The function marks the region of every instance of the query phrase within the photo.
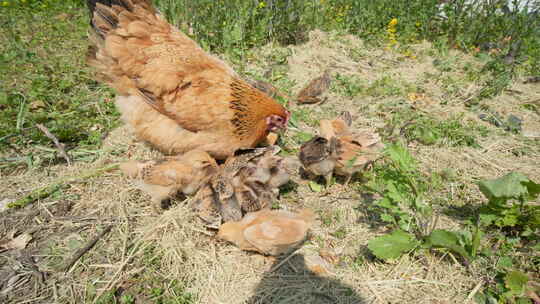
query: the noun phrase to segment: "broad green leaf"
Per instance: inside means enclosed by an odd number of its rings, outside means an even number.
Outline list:
[[[416,239],[413,235],[400,230],[397,230],[389,234],[377,237],[373,239],[368,242],[368,247],[371,252],[377,257],[384,260],[395,259],[399,257],[404,253],[413,249],[418,245],[418,241]]]
[[[476,226],[474,232],[471,244],[471,255],[473,258],[476,257],[478,250],[480,246],[480,241],[483,235],[483,232],[478,228],[480,227]]]
[[[313,181],[310,181],[309,184],[310,189],[315,192],[321,192],[322,190],[322,186],[319,184]]]
[[[525,287],[529,279],[526,274],[523,273],[519,271],[512,271],[508,273],[507,273],[504,280],[505,282],[505,286],[515,295],[519,295],[523,293],[525,289]]]
[[[397,202],[406,202],[407,199],[406,198],[396,187],[396,186],[393,182],[389,182],[387,186],[387,197],[388,197],[394,201]]]
[[[380,217],[382,221],[388,223],[393,223],[394,221],[394,217],[389,214],[381,214]]]
[[[499,200],[503,200],[513,198],[518,198],[522,196],[526,197],[529,194],[528,189],[529,187],[535,194],[537,190],[535,183],[530,181],[526,176],[518,172],[512,172],[498,179],[480,181],[478,185],[480,190],[490,201]]]
[[[416,165],[415,159],[411,155],[407,149],[407,148],[400,144],[392,144],[386,149],[386,153],[389,157],[391,159],[396,163],[397,163],[400,168],[406,171],[411,171],[415,169]]]
[[[502,256],[497,263],[497,267],[503,269],[507,268],[511,268],[513,265],[512,258],[508,256]]]
[[[386,197],[383,198],[376,202],[376,205],[383,208],[392,209],[394,206],[390,200]]]
[[[533,182],[535,181],[530,181],[524,183],[528,190],[529,194],[529,200],[535,200],[540,193],[540,184]]]
[[[498,219],[498,217],[496,214],[486,213],[481,213],[479,217],[480,217],[480,223],[483,225],[488,226],[490,225]]]
[[[470,257],[469,253],[466,250],[459,242],[459,237],[456,233],[449,231],[441,229],[437,229],[432,232],[429,236],[428,241],[433,247],[438,248],[445,248],[459,254],[468,260]]]

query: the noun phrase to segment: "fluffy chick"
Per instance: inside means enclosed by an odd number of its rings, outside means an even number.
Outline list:
[[[378,134],[368,130],[351,130],[352,119],[350,113],[345,111],[337,118],[333,120],[321,120],[320,125],[320,131],[322,136],[329,141],[334,142],[331,148],[336,158],[334,172],[335,174],[346,177],[345,184],[348,184],[354,174],[362,170],[377,157],[380,152],[384,147]]]
[[[288,182],[289,174],[286,170],[286,162],[280,157],[276,155],[280,149],[276,145],[268,147],[238,151],[235,156],[228,158],[218,171],[196,196],[194,202],[194,209],[199,212],[199,216],[211,227],[216,228],[224,221],[239,221],[244,213],[257,211],[269,207],[279,193],[279,187]]]
[[[330,73],[327,69],[323,75],[314,79],[303,89],[299,93],[297,97],[297,102],[303,104],[310,104],[317,103],[321,101],[319,97],[329,88],[331,83],[331,78]]]
[[[328,186],[332,178],[333,172],[337,162],[336,147],[337,142],[334,137],[330,140],[320,136],[316,136],[301,146],[299,155],[299,159],[303,168],[309,175],[322,176],[324,177]]]
[[[161,205],[163,200],[173,197],[179,194],[190,195],[194,194],[218,169],[217,163],[208,153],[198,150],[193,150],[181,155],[172,157],[168,157],[157,161],[151,161],[141,162],[131,161],[121,164],[120,169],[128,176],[138,179],[139,188],[150,195],[156,212],[161,210]]]
[[[308,209],[304,209],[297,213],[280,210],[262,210],[257,212],[249,213],[240,221],[230,222],[221,225],[217,235],[219,238],[233,243],[241,249],[248,251],[255,251],[267,255],[280,255],[299,245],[305,240],[308,230],[314,221],[315,217],[314,213]]]

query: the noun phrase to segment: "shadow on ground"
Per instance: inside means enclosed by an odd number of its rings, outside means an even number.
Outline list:
[[[318,275],[307,268],[303,254],[296,254],[275,271],[267,272],[259,284],[254,291],[254,295],[245,303],[252,304],[301,303],[320,304],[324,303],[349,304],[353,304],[367,303],[364,299],[354,291],[352,287],[337,280]],[[282,262],[284,258],[276,260],[271,270]]]

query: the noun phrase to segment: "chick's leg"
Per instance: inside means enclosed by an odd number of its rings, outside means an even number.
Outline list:
[[[331,171],[331,172],[324,176],[327,188],[329,186],[332,180],[333,175],[333,171]]]
[[[347,174],[343,186],[347,186],[351,180],[353,175],[354,174]]]
[[[158,214],[162,213],[163,210],[162,205],[162,201],[166,198],[158,197],[152,197],[152,206],[154,214],[158,215]]]

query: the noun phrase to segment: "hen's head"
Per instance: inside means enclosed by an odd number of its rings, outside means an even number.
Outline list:
[[[280,115],[274,114],[271,115],[266,117],[267,130],[270,132],[275,132],[281,129],[282,129],[286,128],[290,117],[290,112],[286,110],[283,112],[285,113]]]

